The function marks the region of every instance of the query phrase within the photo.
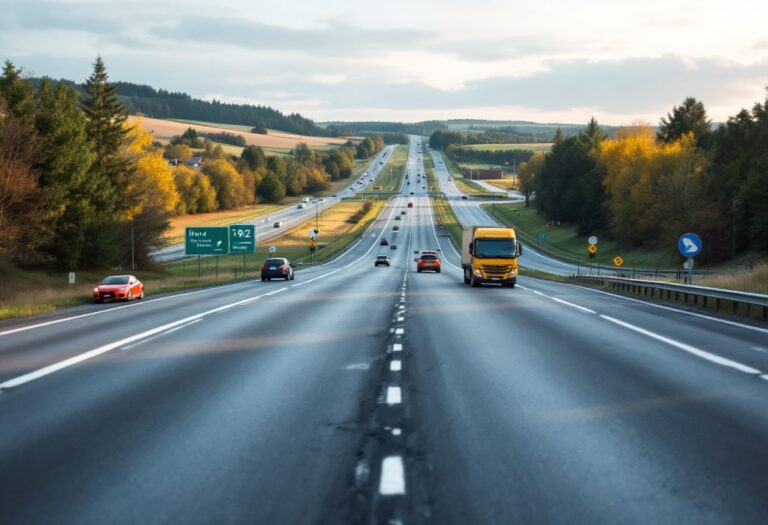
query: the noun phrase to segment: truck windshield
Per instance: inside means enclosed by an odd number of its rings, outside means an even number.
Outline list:
[[[515,242],[511,239],[476,239],[475,255],[476,258],[496,258],[507,259],[515,257]]]

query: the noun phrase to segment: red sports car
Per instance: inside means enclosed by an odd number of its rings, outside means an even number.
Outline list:
[[[93,298],[94,302],[103,302],[106,300],[123,300],[130,301],[134,299],[144,299],[144,284],[132,275],[118,275],[106,277],[93,291]]]

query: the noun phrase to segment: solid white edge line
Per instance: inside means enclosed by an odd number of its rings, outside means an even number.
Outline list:
[[[547,295],[540,292],[524,286],[517,285],[522,289],[547,298],[557,302],[590,314],[597,314],[594,310],[560,299],[556,297]]]
[[[578,285],[571,284],[571,286],[625,300],[642,304],[649,306],[679,313],[700,318],[725,324],[736,327],[755,331],[768,334],[768,329],[758,327],[718,318],[694,312],[691,312],[663,305],[653,303],[604,291]]]
[[[148,299],[107,309],[53,320],[41,323],[29,325],[0,332],[0,336],[10,335],[16,333],[79,319],[113,312],[127,308],[138,307],[145,305],[150,305],[159,302],[197,294],[220,290],[235,286],[241,286],[245,284],[255,283],[259,280],[250,280],[227,285],[217,286],[204,289],[181,293],[152,299]]]
[[[208,315],[226,310],[255,301],[263,297],[270,296],[288,290],[288,287],[219,307],[139,333],[77,355],[0,383],[0,390],[5,390],[17,387],[82,362],[93,358],[125,345],[193,321],[198,320]]]
[[[740,363],[727,359],[697,348],[639,327],[605,315],[600,314],[600,317],[608,321],[628,329],[657,340],[719,365],[735,369],[742,372],[755,375],[762,374],[761,371]]]
[[[384,496],[403,495],[406,493],[404,469],[403,461],[401,456],[386,456],[382,461],[381,474],[379,488],[380,494]]]
[[[168,335],[177,331],[185,328],[195,324],[202,321],[202,319],[198,319],[165,331],[158,334],[154,336],[140,340],[130,345],[121,347],[121,350],[128,350],[146,343]]]

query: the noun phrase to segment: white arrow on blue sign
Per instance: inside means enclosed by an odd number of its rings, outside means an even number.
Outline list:
[[[686,257],[693,257],[700,253],[703,245],[701,238],[697,234],[691,233],[686,233],[680,237],[678,241],[678,247],[681,254]]]

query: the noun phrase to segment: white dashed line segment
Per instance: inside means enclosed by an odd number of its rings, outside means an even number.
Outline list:
[[[402,394],[400,386],[388,386],[386,394],[386,401],[385,399],[386,404],[391,405],[400,404],[402,401]]]
[[[380,494],[385,496],[398,495],[402,495],[406,492],[403,460],[401,456],[388,456],[383,459],[382,464],[381,475],[379,487]]]

